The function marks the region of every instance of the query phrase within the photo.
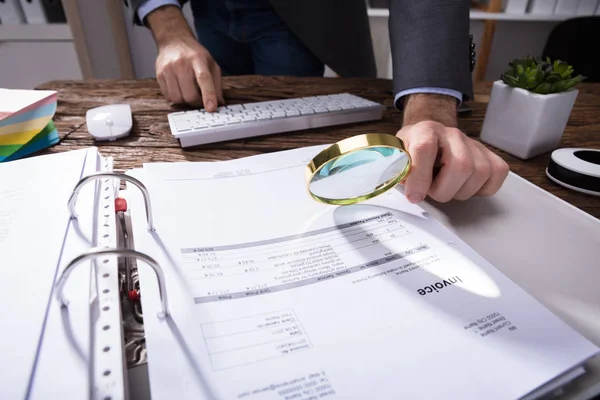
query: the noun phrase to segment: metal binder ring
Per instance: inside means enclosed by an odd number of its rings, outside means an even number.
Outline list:
[[[139,188],[142,193],[144,198],[147,221],[148,229],[150,231],[155,231],[153,221],[153,217],[149,193],[144,184],[137,179],[128,175],[115,173],[103,172],[90,174],[79,181],[69,199],[68,204],[70,214],[72,219],[76,219],[77,217],[75,210],[75,206],[79,192],[82,186],[88,182],[102,178],[118,178],[130,182]]]
[[[159,318],[165,317],[169,315],[168,304],[164,274],[161,268],[155,260],[149,256],[131,249],[97,248],[92,248],[87,252],[80,255],[73,259],[65,268],[56,284],[56,297],[63,307],[68,306],[68,301],[63,294],[63,288],[65,283],[73,269],[82,262],[90,259],[94,259],[101,256],[113,255],[136,258],[148,264],[155,272],[158,282],[159,295],[162,307],[162,311],[158,314]]]

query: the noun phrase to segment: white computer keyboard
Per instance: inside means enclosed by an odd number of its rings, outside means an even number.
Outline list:
[[[375,102],[350,94],[338,94],[288,99],[264,102],[249,103],[219,107],[217,111],[210,113],[203,109],[171,113],[167,115],[172,134],[179,139],[181,146],[185,147],[278,133],[302,130],[312,128],[381,119],[385,106]]]

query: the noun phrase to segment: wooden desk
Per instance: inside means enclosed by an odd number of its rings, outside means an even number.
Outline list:
[[[55,121],[61,137],[60,143],[44,151],[50,153],[97,145],[103,155],[114,157],[116,170],[121,172],[130,168],[139,167],[145,162],[168,161],[207,161],[224,160],[310,145],[330,143],[355,134],[371,132],[395,133],[401,125],[401,113],[392,107],[392,86],[390,80],[325,78],[300,78],[254,77],[226,77],[223,83],[225,97],[229,104],[293,97],[349,92],[389,106],[382,121],[323,128],[207,145],[191,149],[182,149],[170,133],[166,114],[177,110],[164,100],[154,80],[122,81],[55,81],[40,85],[40,89],[59,90],[59,101]],[[600,149],[600,84],[588,84],[581,85],[579,95],[560,147],[586,147]],[[600,199],[565,189],[555,184],[546,177],[545,168],[550,157],[549,153],[527,161],[523,161],[490,147],[504,158],[510,165],[513,172],[594,216],[600,219]],[[115,103],[130,103],[134,114],[134,127],[130,136],[115,142],[95,142],[86,130],[85,115],[88,108]],[[473,110],[472,115],[460,117],[460,128],[470,136],[478,136],[484,117],[491,84],[487,83],[476,86],[476,99],[468,104]]]

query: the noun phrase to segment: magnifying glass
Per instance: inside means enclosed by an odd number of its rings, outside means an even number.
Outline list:
[[[411,158],[400,138],[390,134],[382,134],[370,133],[351,137],[333,144],[316,155],[306,167],[308,191],[315,200],[326,204],[337,205],[347,205],[361,202],[379,195],[385,192],[406,178],[410,170],[411,164]]]

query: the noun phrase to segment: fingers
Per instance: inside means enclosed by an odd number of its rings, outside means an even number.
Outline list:
[[[162,79],[166,84],[167,98],[175,104],[184,103],[197,107],[201,106],[202,97],[197,82],[198,68],[205,70],[206,66],[199,67],[185,61],[185,59],[179,59],[164,67],[159,76],[159,84]],[[209,111],[214,111],[215,107]]]
[[[406,179],[404,184],[405,188],[405,194],[408,200],[413,203],[417,203],[423,200],[429,191],[432,180],[433,168],[436,160],[438,149],[438,137],[434,129],[426,127],[416,126],[412,126],[399,132],[400,138],[404,140],[408,151],[411,156],[412,161],[411,170]]]
[[[466,200],[474,196],[490,196],[496,193],[501,187],[509,173],[509,166],[502,158],[489,150],[482,144],[466,136],[458,129],[446,127],[440,124],[432,122],[424,122],[405,127],[398,132],[398,136],[403,140],[412,159],[412,164],[410,172],[404,182],[406,198],[413,203],[421,202],[427,194],[434,200],[440,202],[447,202],[453,199],[460,200]],[[436,159],[441,165],[438,174],[433,178],[433,173],[436,167]]]
[[[157,81],[164,97],[168,100],[174,103],[183,103],[183,98],[177,76],[175,62],[164,63],[159,57],[156,64],[157,76]]]
[[[191,66],[187,65],[184,70],[182,70],[178,76],[178,82],[181,94],[182,94],[183,102],[196,107],[201,107],[201,95],[197,86],[194,71]]]
[[[439,202],[446,202],[453,199],[473,174],[475,169],[474,156],[470,148],[467,144],[465,135],[457,129],[451,128],[446,128],[440,138],[440,147],[442,168],[432,184],[429,194],[431,198]]]
[[[469,178],[458,191],[454,197],[456,200],[466,200],[477,194],[490,178],[492,175],[492,163],[485,150],[477,146],[476,142],[472,140],[467,140],[466,144],[472,154],[473,162],[473,172]]]
[[[214,64],[213,70],[213,74],[215,85],[215,89],[217,97],[218,103],[220,105],[225,105],[225,102],[222,89],[222,75],[221,68],[215,62]]]
[[[169,93],[165,77],[163,72],[162,71],[158,71],[157,76],[157,81],[162,94],[165,98],[170,99]]]
[[[218,103],[214,79],[211,69],[205,59],[200,58],[194,60],[192,65],[194,69],[196,81],[200,89],[204,106],[207,111],[212,112],[216,110]]]
[[[165,71],[164,76],[167,88],[168,94],[168,98],[173,102],[177,104],[183,102],[183,97],[181,93],[179,83],[176,75],[170,71]]]
[[[466,144],[470,147],[474,160],[474,167],[472,175],[454,197],[456,200],[466,200],[474,196],[493,196],[501,187],[509,173],[509,165],[500,157],[486,148],[482,143],[469,139]]]
[[[221,83],[221,70],[208,51],[197,42],[180,40],[161,47],[157,60],[156,66],[158,83],[163,94],[168,100],[174,103],[185,103],[199,108],[203,104],[205,109],[210,112],[216,111],[218,104],[225,104]]]
[[[475,142],[477,146],[484,150],[491,164],[491,173],[489,178],[476,194],[480,196],[491,196],[498,192],[502,186],[510,171],[510,167],[501,157],[490,151],[482,144],[478,142]]]

